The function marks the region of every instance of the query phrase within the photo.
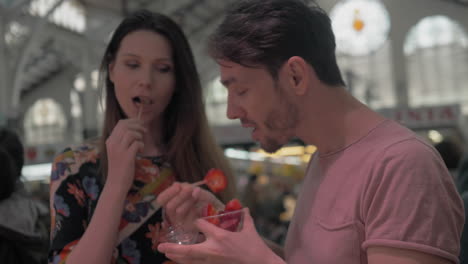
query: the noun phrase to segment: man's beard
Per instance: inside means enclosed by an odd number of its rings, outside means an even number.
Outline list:
[[[292,103],[288,98],[284,96],[282,100],[284,101],[280,106],[284,106],[283,110],[279,109],[272,110],[268,115],[264,125],[267,129],[267,132],[270,131],[274,134],[278,134],[278,136],[276,137],[265,135],[265,141],[260,143],[262,148],[267,152],[271,153],[275,152],[279,149],[285,144],[286,144],[288,139],[294,135],[288,135],[288,133],[292,133],[292,130],[298,126],[299,120],[299,115],[298,111],[297,106]]]
[[[260,145],[263,150],[269,153],[273,153],[280,149],[284,144],[279,143],[278,141],[270,137],[268,137],[265,139],[265,143],[260,142]]]

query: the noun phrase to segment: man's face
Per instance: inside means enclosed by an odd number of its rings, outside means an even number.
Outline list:
[[[252,137],[254,141],[259,141],[262,148],[268,152],[274,152],[283,146],[293,135],[298,122],[298,113],[297,108],[292,99],[291,93],[287,91],[288,87],[287,83],[284,79],[284,72],[280,69],[278,76],[278,80],[274,80],[269,72],[263,68],[255,68],[247,67],[229,61],[219,60],[221,76],[221,81],[228,91],[228,98],[227,117],[231,119],[240,119],[242,126],[252,128]]]

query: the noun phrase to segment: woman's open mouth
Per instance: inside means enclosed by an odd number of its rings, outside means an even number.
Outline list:
[[[153,100],[150,99],[150,98],[142,96],[137,96],[133,98],[132,97],[132,101],[136,104],[140,106],[145,106],[153,104]]]

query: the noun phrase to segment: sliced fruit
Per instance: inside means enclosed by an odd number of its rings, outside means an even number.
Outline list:
[[[206,220],[211,223],[217,226],[221,225],[220,224],[220,218],[218,217],[209,217],[211,218],[207,218]]]
[[[236,232],[238,228],[239,222],[240,224],[240,219],[233,218],[225,221],[221,221],[221,224],[220,222],[219,227],[232,232]]]
[[[237,211],[239,212],[229,212],[222,215],[220,217],[221,222],[228,221],[234,219],[240,221],[242,216],[242,211]]]
[[[233,199],[227,203],[225,207],[225,211],[233,211],[242,209],[242,206],[239,200],[237,199]]]
[[[225,189],[227,185],[227,179],[224,173],[219,169],[210,169],[206,175],[205,174],[204,180],[205,184],[209,187],[209,189],[215,193],[217,193]]]
[[[218,212],[212,204],[207,204],[202,210],[202,217],[204,217],[216,215],[218,214]]]
[[[219,225],[220,224],[220,220],[219,217],[212,217],[218,215],[219,213],[212,204],[207,204],[202,210],[202,217],[209,217],[205,219],[207,220],[207,221],[215,225]]]

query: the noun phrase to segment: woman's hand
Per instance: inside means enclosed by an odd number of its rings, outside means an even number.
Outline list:
[[[223,203],[216,198],[212,193],[188,183],[182,183],[176,182],[168,188],[158,195],[157,202],[164,208],[165,218],[172,225],[176,225],[193,224],[196,218],[198,218],[202,207],[209,203],[213,204],[217,208],[224,208]]]
[[[133,183],[135,170],[135,160],[137,152],[143,150],[143,136],[147,131],[140,120],[132,119],[123,119],[119,121],[106,141],[107,154],[108,158],[108,173],[106,181],[106,185],[111,186],[115,190],[126,194]]]

